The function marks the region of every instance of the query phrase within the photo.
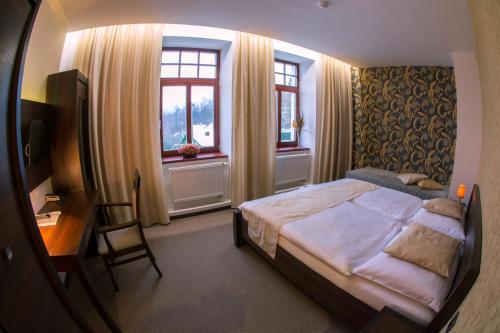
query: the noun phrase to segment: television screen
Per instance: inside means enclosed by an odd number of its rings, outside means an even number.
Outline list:
[[[31,122],[29,137],[29,149],[27,149],[27,153],[29,157],[29,165],[32,165],[44,159],[49,157],[50,151],[50,130],[49,125],[47,122],[40,120],[35,120]]]

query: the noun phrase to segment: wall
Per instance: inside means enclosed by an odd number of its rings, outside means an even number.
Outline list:
[[[449,194],[451,198],[456,199],[456,190],[459,184],[463,184],[467,185],[466,202],[470,196],[474,184],[478,182],[481,139],[481,94],[477,62],[475,54],[471,53],[452,53],[455,74],[457,94],[457,135],[455,155],[455,159]]]
[[[29,43],[26,58],[24,70],[21,96],[22,98],[41,102],[45,102],[46,85],[47,75],[58,72],[63,48],[67,31],[67,24],[64,18],[60,13],[57,0],[44,0],[41,4],[33,29]]]
[[[359,168],[369,166],[400,172],[415,172],[428,174],[433,179],[443,184],[448,184],[452,175],[455,146],[457,111],[455,81],[453,68],[447,67],[419,66],[421,67],[409,66],[405,67],[381,67],[353,69],[353,95],[354,129],[353,168]]]
[[[67,31],[67,25],[56,0],[46,0],[41,3],[39,11],[34,24],[27,51],[22,84],[21,98],[41,102],[46,102],[46,84],[48,75],[59,71],[59,65]],[[53,192],[51,180],[49,177],[48,179],[31,192],[30,195],[34,211],[38,212],[45,202],[45,194]]]
[[[481,273],[473,288],[462,305],[457,325],[453,332],[500,332],[500,284],[499,280],[500,272],[500,189],[500,130],[500,2],[496,0],[487,0],[477,1],[469,0],[472,16],[476,42],[476,52],[481,86],[482,110],[482,128],[481,151],[479,170],[479,183],[481,192],[483,221],[483,244]]]

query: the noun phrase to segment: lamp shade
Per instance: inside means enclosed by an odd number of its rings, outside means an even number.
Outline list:
[[[466,185],[462,184],[460,184],[457,189],[456,195],[459,199],[463,199],[465,196],[466,189]]]

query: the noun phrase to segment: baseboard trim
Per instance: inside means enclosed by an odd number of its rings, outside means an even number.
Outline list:
[[[169,216],[173,219],[181,217],[185,217],[197,215],[225,209],[229,208],[231,205],[231,200],[227,200],[222,202],[211,204],[205,205],[189,208],[169,211]]]

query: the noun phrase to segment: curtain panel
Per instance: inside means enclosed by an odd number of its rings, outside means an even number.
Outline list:
[[[104,201],[130,201],[134,172],[134,168],[138,169],[142,176],[141,193],[141,207],[142,223],[146,226],[156,223],[164,224],[169,222],[168,211],[162,168],[159,118],[160,100],[160,72],[163,25],[145,24],[102,27],[75,32],[76,47],[72,65],[89,78],[89,105],[91,124],[92,154],[96,184]],[[131,212],[117,217],[115,211],[116,222],[126,222],[132,218]]]
[[[351,168],[353,136],[352,105],[352,97],[351,66],[326,55],[322,55],[320,61],[320,67],[318,85],[318,105],[317,126],[318,130],[316,140],[316,156],[314,170],[314,182],[318,183],[327,182],[345,177],[345,172]]]
[[[247,33],[238,32],[234,44],[233,80],[232,141],[231,168],[232,200],[233,207],[239,206],[243,201],[250,200],[269,195],[274,194],[276,139],[276,123],[274,73],[274,49],[272,39]]]

